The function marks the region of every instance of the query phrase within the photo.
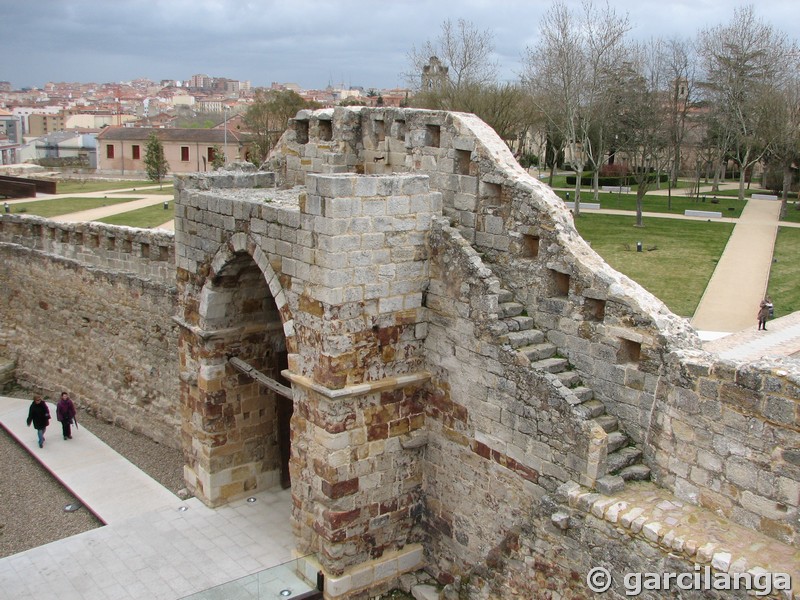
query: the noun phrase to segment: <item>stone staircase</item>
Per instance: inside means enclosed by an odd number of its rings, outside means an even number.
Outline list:
[[[573,397],[570,401],[579,415],[598,424],[607,434],[607,475],[597,481],[599,490],[609,492],[617,490],[624,486],[625,481],[650,479],[650,470],[642,461],[642,452],[620,428],[618,418],[607,413],[603,401],[596,397],[592,389],[584,385],[579,374],[573,370],[567,358],[560,356],[557,347],[547,340],[544,333],[534,328],[533,318],[523,315],[524,306],[514,300],[511,291],[501,289],[499,296],[499,308],[500,318],[507,331],[500,339],[501,343],[506,343],[529,359],[533,369],[548,372],[555,375],[572,392]]]

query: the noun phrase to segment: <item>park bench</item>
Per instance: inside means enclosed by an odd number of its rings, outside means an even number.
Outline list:
[[[688,209],[684,211],[685,216],[699,217],[712,218],[721,218],[722,212],[716,211],[690,210]]]
[[[601,190],[606,192],[627,193],[631,193],[631,188],[626,186],[601,186]]]
[[[581,202],[580,205],[581,209],[600,209],[600,203],[585,202]],[[568,208],[574,209],[575,202],[570,201],[565,203]]]
[[[764,194],[752,194],[751,198],[753,199],[774,200],[778,200],[778,196],[776,195]]]

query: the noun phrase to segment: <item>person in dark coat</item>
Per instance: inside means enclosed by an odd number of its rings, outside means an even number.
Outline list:
[[[64,440],[72,439],[71,432],[71,424],[76,414],[76,410],[74,404],[69,396],[66,392],[62,392],[60,399],[57,405],[57,420],[61,423]]]
[[[45,440],[44,434],[51,418],[49,408],[40,395],[35,395],[32,403],[29,409],[29,414],[27,420],[27,425],[31,427],[31,423],[37,431],[39,448],[42,448]]]
[[[769,308],[766,301],[762,301],[757,315],[758,323],[758,330],[766,330],[766,322],[769,316]]]

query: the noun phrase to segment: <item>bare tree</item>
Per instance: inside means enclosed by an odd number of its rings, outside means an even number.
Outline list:
[[[800,69],[796,67],[780,89],[776,89],[770,101],[768,111],[775,117],[770,121],[775,130],[768,133],[768,137],[773,140],[770,151],[765,155],[765,166],[768,174],[773,170],[779,172],[781,176],[781,217],[785,216],[788,195],[800,163]]]
[[[637,187],[636,210],[636,226],[643,226],[643,203],[645,194],[653,187],[664,168],[670,161],[671,139],[671,115],[669,102],[665,100],[670,95],[671,81],[665,81],[663,60],[665,55],[662,42],[655,40],[646,45],[639,45],[630,52],[629,61],[619,88],[620,112],[616,137],[618,142],[617,151],[621,151],[630,163],[631,175]]]
[[[670,134],[672,149],[672,155],[670,169],[670,187],[676,187],[682,161],[682,152],[687,130],[687,120],[690,108],[694,105],[696,98],[696,58],[692,44],[687,40],[674,38],[665,42],[661,47],[664,54],[661,63],[665,70],[666,83],[670,86],[670,92],[667,98],[670,121]]]
[[[590,0],[585,0],[581,15],[574,14],[563,1],[556,1],[540,22],[540,41],[535,47],[526,49],[522,79],[538,103],[538,107],[546,116],[551,130],[557,130],[566,143],[571,165],[576,174],[575,199],[575,215],[580,215],[580,200],[581,178],[588,162],[596,168],[604,162],[609,138],[605,124],[613,105],[608,98],[609,81],[625,53],[624,44],[625,36],[630,28],[627,16],[621,18],[608,5],[598,10]]]
[[[260,88],[255,91],[254,102],[249,106],[242,119],[244,127],[253,135],[255,155],[253,159],[257,165],[266,159],[274,145],[287,126],[288,120],[296,114],[298,110],[307,107],[308,103],[301,98],[298,94],[291,90],[277,91]]]
[[[731,155],[740,167],[739,198],[744,199],[746,172],[768,152],[773,141],[764,137],[766,131],[774,131],[769,122],[773,116],[769,111],[769,99],[775,88],[789,70],[789,60],[794,54],[794,48],[785,35],[756,17],[752,6],[735,9],[731,23],[702,31],[698,38],[698,50],[702,61],[705,89],[713,111],[717,113],[717,119],[731,135]]]
[[[434,41],[426,41],[420,49],[413,47],[408,56],[410,72],[405,75],[415,90],[422,90],[421,79],[424,68],[433,57],[438,58],[447,70],[447,86],[438,94],[444,97],[439,99],[446,105],[441,108],[448,108],[447,100],[468,86],[494,84],[497,79],[497,65],[492,58],[494,47],[494,35],[491,30],[480,30],[470,22],[463,19],[454,22],[448,19],[442,23],[440,36]]]

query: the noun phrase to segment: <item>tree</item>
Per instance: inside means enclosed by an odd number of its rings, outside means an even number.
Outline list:
[[[151,133],[146,144],[144,162],[148,179],[158,182],[161,187],[162,181],[169,171],[169,165],[165,157],[163,144],[154,133]]]
[[[636,226],[643,226],[642,214],[644,197],[670,161],[671,139],[671,113],[668,97],[671,92],[672,82],[665,79],[663,42],[656,40],[645,46],[640,45],[632,48],[618,87],[619,113],[615,134],[616,152],[622,152],[629,162],[631,176],[637,187],[636,208]]]
[[[478,30],[471,22],[461,19],[454,23],[448,19],[442,23],[440,36],[434,41],[426,41],[421,50],[413,47],[408,56],[411,72],[406,75],[412,87],[419,92],[420,100],[433,105],[429,107],[451,110],[450,100],[469,86],[481,86],[496,83],[497,64],[490,58],[494,49],[493,34],[490,30]],[[445,80],[441,89],[423,90],[423,69],[433,60],[444,68]]]
[[[630,28],[627,16],[621,18],[608,6],[603,10],[599,10],[588,0],[583,3],[582,15],[575,15],[562,0],[555,2],[540,22],[540,41],[535,47],[526,49],[522,79],[549,123],[548,129],[558,132],[558,137],[565,140],[569,161],[576,174],[575,199],[575,216],[580,215],[580,199],[581,179],[587,163],[591,163],[596,171],[605,160],[608,145],[607,120],[612,117],[613,104],[609,96],[616,69],[625,53],[625,36]]]
[[[212,149],[212,156],[211,165],[213,170],[217,170],[221,169],[225,166],[226,162],[226,157],[224,153],[218,145],[214,145]]]
[[[736,9],[731,23],[702,31],[698,38],[698,50],[702,61],[705,91],[718,120],[729,133],[731,141],[730,152],[740,169],[739,198],[743,200],[747,171],[768,153],[774,140],[765,138],[766,132],[777,130],[769,122],[776,116],[769,111],[771,97],[776,87],[780,89],[782,80],[792,69],[791,60],[796,57],[796,45],[788,41],[786,36],[755,17],[753,6]]]
[[[276,91],[260,88],[255,91],[253,103],[249,106],[242,119],[243,125],[254,136],[254,162],[261,164],[268,156],[272,148],[287,126],[288,121],[300,110],[309,106],[303,98],[293,91],[289,90]]]
[[[682,161],[682,150],[687,130],[687,120],[690,109],[695,102],[696,88],[695,70],[696,58],[693,51],[693,46],[686,40],[674,38],[668,41],[662,46],[664,73],[669,89],[667,98],[670,122],[669,121],[672,152],[670,174],[670,187],[676,187],[680,168]]]
[[[765,172],[768,173],[773,170],[781,174],[781,185],[774,188],[781,190],[781,218],[785,217],[786,207],[789,192],[793,184],[800,160],[800,71],[795,70],[794,74],[787,79],[786,83],[780,90],[776,90],[770,101],[769,111],[774,117],[771,121],[776,130],[769,133],[768,137],[773,140],[770,151],[764,156]]]

